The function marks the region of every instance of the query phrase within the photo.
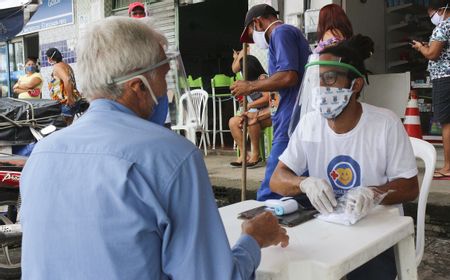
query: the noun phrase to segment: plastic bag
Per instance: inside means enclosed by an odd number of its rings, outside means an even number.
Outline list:
[[[385,192],[373,187],[357,187],[350,190],[338,199],[338,203],[333,212],[327,215],[319,214],[316,218],[329,222],[346,225],[352,225],[354,224],[363,218],[375,208],[389,193],[394,192],[391,190]]]

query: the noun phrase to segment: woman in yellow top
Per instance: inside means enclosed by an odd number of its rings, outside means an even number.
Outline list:
[[[54,67],[51,76],[51,81],[49,84],[50,95],[52,99],[60,101],[62,105],[62,114],[65,118],[67,125],[71,124],[73,120],[73,117],[79,109],[80,105],[81,96],[76,87],[76,83],[73,70],[70,65],[62,61],[62,54],[57,48],[51,48],[47,50],[46,54],[48,58],[48,62]]]
[[[36,72],[37,69],[35,60],[31,58],[27,58],[25,66],[25,75],[19,78],[17,82],[13,87],[13,92],[17,95],[19,99],[41,99],[41,91],[43,83],[43,79],[41,74]]]

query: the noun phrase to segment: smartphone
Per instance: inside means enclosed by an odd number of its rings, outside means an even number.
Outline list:
[[[280,225],[289,227],[293,227],[310,220],[319,212],[315,210],[308,210],[300,208],[296,211],[286,215],[280,216],[276,216]],[[250,219],[265,211],[269,211],[265,206],[261,206],[238,214],[238,219]]]

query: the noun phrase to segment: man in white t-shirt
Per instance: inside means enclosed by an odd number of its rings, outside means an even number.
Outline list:
[[[398,204],[413,200],[417,197],[419,191],[417,177],[417,168],[411,144],[400,119],[389,110],[358,102],[358,98],[364,85],[364,78],[367,74],[363,60],[373,52],[373,41],[367,37],[358,35],[348,41],[336,46],[330,47],[321,52],[319,59],[308,64],[304,82],[317,81],[316,86],[301,86],[310,89],[308,93],[302,92],[301,96],[310,97],[310,102],[303,101],[305,108],[309,103],[313,110],[304,114],[291,137],[287,148],[279,158],[279,162],[270,183],[271,190],[284,196],[295,196],[305,193],[314,207],[323,214],[331,213],[337,203],[336,198],[357,187],[361,191],[353,192],[351,212],[372,209],[375,193],[384,193],[391,190],[383,200],[381,204]],[[393,250],[389,250],[348,275],[346,279],[395,279],[396,274]],[[309,72],[316,73],[316,79],[307,76]],[[305,171],[309,171],[309,177],[301,177]]]

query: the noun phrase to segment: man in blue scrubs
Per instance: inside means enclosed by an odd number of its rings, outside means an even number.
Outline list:
[[[90,109],[71,126],[48,136],[37,144],[24,169],[21,180],[23,241],[22,254],[22,279],[84,279],[228,279],[253,279],[261,257],[260,248],[280,244],[284,247],[289,243],[286,230],[280,227],[272,214],[266,213],[242,224],[242,236],[231,249],[213,196],[212,190],[201,152],[187,140],[162,126],[164,119],[154,115],[166,116],[168,106],[165,102],[167,87],[165,77],[169,70],[170,57],[166,56],[160,44],[168,43],[164,37],[142,22],[124,17],[109,17],[90,26],[79,41],[77,67],[83,91],[90,102]]]
[[[278,158],[286,148],[289,140],[288,132],[289,124],[294,106],[300,87],[305,65],[311,52],[308,43],[298,28],[287,24],[283,24],[278,18],[277,13],[272,6],[261,4],[252,7],[247,13],[244,24],[244,30],[240,39],[242,43],[254,43],[258,47],[262,49],[269,49],[268,55],[269,61],[269,78],[264,80],[250,81],[237,81],[230,87],[234,96],[247,95],[253,92],[264,91],[278,91],[280,96],[279,106],[275,114],[272,118],[274,132],[272,148],[270,155],[267,161],[265,177],[257,194],[257,200],[263,200],[274,198],[280,198],[281,196],[270,191],[269,183],[274,170],[278,163]]]

